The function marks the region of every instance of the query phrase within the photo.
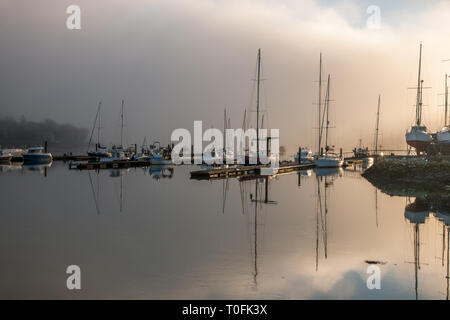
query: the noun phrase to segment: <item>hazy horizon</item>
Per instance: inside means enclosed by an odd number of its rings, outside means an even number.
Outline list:
[[[143,139],[168,143],[172,131],[177,128],[193,129],[193,120],[202,120],[205,127],[223,128],[223,111],[226,107],[233,127],[241,127],[245,108],[254,110],[254,79],[257,49],[262,49],[263,78],[262,107],[269,109],[268,126],[280,129],[281,143],[291,155],[299,145],[315,147],[316,138],[319,52],[323,53],[323,76],[331,75],[331,135],[332,143],[350,151],[362,137],[364,145],[373,146],[378,94],[381,94],[381,143],[384,148],[405,148],[404,133],[413,122],[415,91],[407,89],[416,85],[419,43],[423,43],[423,78],[426,89],[424,95],[424,122],[432,132],[443,127],[443,110],[444,74],[450,71],[450,62],[441,62],[450,58],[450,45],[446,41],[450,35],[450,3],[446,1],[398,1],[393,4],[388,1],[269,1],[238,1],[200,0],[156,1],[134,0],[125,3],[121,1],[26,1],[3,0],[0,4],[0,55],[2,98],[0,116],[25,117],[33,122],[49,119],[91,129],[98,103],[102,100],[103,110],[102,119],[105,143],[118,142],[120,131],[120,100],[125,99],[126,143],[141,143]],[[81,30],[67,30],[66,25],[66,9],[71,3],[81,7]],[[378,5],[381,10],[381,29],[373,30],[366,27],[368,5]]]

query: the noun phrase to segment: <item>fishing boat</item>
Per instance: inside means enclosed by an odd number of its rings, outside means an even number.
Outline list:
[[[12,154],[3,150],[0,150],[0,162],[10,162],[13,156],[12,155]]]
[[[444,122],[444,126],[441,131],[437,132],[436,137],[438,143],[446,145],[450,145],[450,128],[448,124],[448,87],[447,82],[448,76],[446,73],[445,78],[445,113],[444,118],[445,118]]]
[[[360,139],[359,142],[359,146],[354,148],[353,151],[355,159],[356,158],[365,158],[370,156],[370,153],[368,147],[363,147],[362,144],[362,139]]]
[[[102,146],[100,142],[101,122],[101,107],[102,103],[100,101],[99,103],[96,115],[88,144],[88,150],[87,154],[90,156],[101,158],[108,158],[112,156],[110,152],[109,153],[106,146]],[[91,144],[94,132],[97,127],[97,142],[95,145],[95,150],[93,151],[89,151],[89,148]]]
[[[307,161],[311,161],[314,159],[312,151],[309,148],[305,147],[301,147],[299,151],[297,153],[294,158],[296,162],[299,162],[299,158],[301,162]]]
[[[51,153],[45,152],[43,147],[30,147],[26,153],[23,153],[23,159],[24,163],[42,163],[51,162],[53,158]]]
[[[425,151],[426,147],[432,142],[432,137],[427,131],[427,127],[422,124],[422,108],[423,104],[422,100],[423,86],[423,81],[421,78],[421,64],[422,48],[422,44],[420,44],[419,62],[418,81],[417,91],[416,106],[416,116],[415,123],[405,135],[406,141],[409,146],[416,149],[416,152],[419,153]]]

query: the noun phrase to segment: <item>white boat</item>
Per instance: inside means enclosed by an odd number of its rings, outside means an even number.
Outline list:
[[[42,163],[51,162],[53,158],[51,153],[45,152],[43,147],[30,147],[26,153],[23,153],[23,159],[24,163]]]
[[[309,148],[305,147],[301,147],[301,148],[297,153],[294,158],[296,162],[298,162],[300,157],[301,162],[307,161],[311,161],[314,159],[312,151]]]
[[[13,157],[11,153],[1,150],[0,151],[0,162],[10,162],[12,158]]]
[[[339,155],[331,153],[327,153],[324,155],[320,156],[319,155],[315,161],[316,167],[321,168],[337,168],[342,166],[343,164],[343,160]]]
[[[417,91],[416,106],[416,117],[415,124],[411,128],[405,135],[406,141],[408,145],[416,149],[416,152],[419,153],[425,150],[428,145],[432,142],[432,137],[427,131],[427,127],[422,124],[422,104],[423,80],[421,80],[421,64],[422,44],[420,44],[419,62],[418,81]]]

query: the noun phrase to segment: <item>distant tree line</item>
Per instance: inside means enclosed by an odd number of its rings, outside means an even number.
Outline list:
[[[38,146],[44,146],[44,141],[48,141],[49,149],[69,150],[72,148],[79,148],[87,145],[88,133],[88,129],[76,127],[70,124],[59,124],[52,120],[48,119],[41,122],[34,122],[26,120],[23,116],[19,120],[9,117],[0,118],[0,147],[5,148]]]

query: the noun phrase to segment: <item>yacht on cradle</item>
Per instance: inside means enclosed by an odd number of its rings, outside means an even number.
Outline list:
[[[445,117],[443,129],[441,131],[437,132],[436,136],[438,143],[445,145],[450,145],[450,128],[448,122],[448,89],[447,82],[448,76],[446,73],[445,78],[445,113],[444,117]]]
[[[409,146],[416,149],[416,151],[418,154],[424,151],[427,147],[432,141],[432,137],[427,131],[427,127],[422,124],[422,108],[423,104],[422,100],[423,86],[423,81],[421,78],[421,62],[422,48],[422,44],[420,44],[419,62],[418,81],[417,91],[416,106],[416,116],[415,123],[405,135],[406,141]]]

